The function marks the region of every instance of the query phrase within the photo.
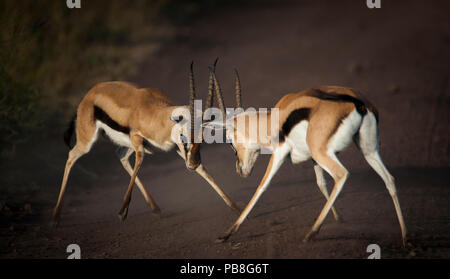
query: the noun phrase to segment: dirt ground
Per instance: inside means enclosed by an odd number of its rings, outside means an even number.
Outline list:
[[[178,38],[144,63],[139,75],[131,80],[142,86],[159,88],[181,105],[187,103],[188,84],[187,73],[189,62],[194,59],[199,96],[206,96],[208,65],[219,55],[218,72],[228,106],[233,106],[233,67],[239,68],[243,89],[243,102],[246,107],[272,107],[284,94],[323,84],[348,86],[359,89],[375,104],[380,113],[381,156],[396,179],[399,197],[408,230],[408,248],[402,248],[400,230],[392,201],[382,181],[368,165],[354,146],[338,156],[350,172],[350,176],[335,204],[345,220],[339,224],[329,215],[319,234],[310,243],[301,242],[326,202],[315,184],[315,176],[310,162],[294,165],[287,160],[240,230],[224,245],[213,242],[238,218],[202,178],[186,169],[184,163],[174,152],[145,157],[139,176],[162,210],[161,218],[153,215],[135,188],[128,218],[123,224],[117,217],[129,178],[114,153],[115,147],[102,140],[74,167],[65,197],[61,225],[54,230],[48,226],[52,209],[57,198],[67,151],[59,139],[41,146],[49,152],[33,151],[27,161],[38,155],[48,162],[35,173],[35,180],[44,185],[30,191],[29,203],[24,205],[1,201],[0,258],[66,258],[66,246],[72,243],[80,245],[83,258],[367,258],[367,245],[374,243],[381,246],[381,258],[450,258],[450,91],[449,87],[450,61],[450,21],[448,17],[449,3],[444,1],[382,1],[382,9],[369,10],[362,1],[275,1],[231,7],[203,16],[187,27]],[[227,145],[203,145],[202,152],[203,163],[223,189],[242,207],[249,201],[265,171],[269,156],[260,156],[252,175],[244,180],[235,173],[234,154]],[[332,180],[327,176],[329,189]]]

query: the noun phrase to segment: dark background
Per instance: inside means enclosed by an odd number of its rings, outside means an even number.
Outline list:
[[[382,1],[382,9],[368,9],[365,1],[139,1],[127,3],[82,0],[82,9],[68,10],[64,3],[15,1],[0,4],[1,21],[0,68],[1,119],[0,258],[65,258],[67,244],[78,243],[85,258],[366,258],[366,246],[373,243],[380,245],[382,258],[448,258],[450,254],[449,122],[450,96],[449,92],[450,36],[449,4],[445,1]],[[307,244],[301,242],[326,202],[316,186],[311,162],[294,165],[287,160],[238,233],[224,244],[213,243],[237,217],[199,176],[186,170],[184,163],[174,152],[145,157],[139,176],[162,210],[161,218],[153,216],[139,193],[135,192],[127,221],[121,224],[116,218],[129,178],[114,153],[115,146],[102,140],[74,168],[69,180],[60,226],[54,230],[47,226],[60,187],[67,150],[62,141],[62,132],[82,97],[95,83],[106,80],[129,80],[141,86],[159,88],[179,104],[188,104],[188,64],[194,59],[198,95],[206,96],[208,65],[219,56],[217,74],[224,89],[227,106],[233,106],[233,67],[239,68],[243,90],[243,102],[246,107],[272,107],[284,94],[319,85],[341,85],[358,89],[375,104],[380,113],[381,155],[395,178],[410,240],[407,248],[401,248],[401,236],[392,201],[380,178],[369,167],[355,146],[338,155],[351,175],[335,204],[345,221],[339,224],[328,216],[318,236]],[[203,164],[233,200],[244,206],[256,189],[268,162],[268,156],[261,156],[250,178],[242,179],[235,172],[233,152],[225,145],[202,145]]]

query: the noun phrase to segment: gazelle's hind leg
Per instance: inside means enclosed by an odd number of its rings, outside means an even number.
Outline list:
[[[326,199],[327,200],[329,199],[329,195],[328,191],[326,187],[326,181],[323,173],[323,169],[317,164],[315,162],[314,167],[314,172],[315,170],[317,184],[320,190]],[[333,214],[336,221],[341,222],[342,222],[342,218],[337,212],[334,206],[332,206],[331,209]]]
[[[119,157],[123,167],[128,172],[131,177],[133,173],[133,170],[131,166],[129,161],[129,157],[134,153],[133,149],[125,147],[119,147],[118,152]],[[161,211],[160,210],[160,209],[149,193],[148,193],[143,185],[140,180],[138,176],[136,176],[136,184],[141,192],[145,199],[147,204],[151,207],[153,214],[159,215]]]
[[[59,195],[56,206],[55,207],[53,213],[53,217],[52,219],[53,225],[57,225],[59,221],[62,201],[63,200],[63,196],[65,192],[68,179],[68,177],[72,168],[75,163],[80,157],[86,153],[81,150],[76,145],[69,153],[68,158],[66,162],[65,167],[63,179],[61,186]]]
[[[133,173],[132,171],[131,177],[127,191],[124,197],[123,205],[119,213],[119,218],[122,222],[126,219],[128,212],[129,204],[131,200],[131,195],[134,183],[136,179],[137,173],[142,163],[144,154],[143,140],[142,137],[136,134],[130,134],[130,140],[136,155],[135,163]]]
[[[82,129],[82,131],[77,131],[77,142],[75,146],[69,151],[68,158],[66,162],[64,174],[57,203],[54,209],[53,214],[53,220],[52,218],[53,225],[57,225],[59,221],[60,214],[64,192],[65,192],[68,179],[71,170],[76,161],[82,156],[90,151],[92,144],[96,141],[97,137],[98,130],[95,125],[86,125],[80,128],[78,126],[77,129]]]
[[[403,245],[406,246],[406,228],[397,194],[394,177],[389,172],[383,163],[378,150],[378,149],[377,121],[372,113],[368,113],[364,118],[359,132],[359,136],[356,142],[368,163],[383,180],[393,200],[396,212],[398,218],[402,233]]]

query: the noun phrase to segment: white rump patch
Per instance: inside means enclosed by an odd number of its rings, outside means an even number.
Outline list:
[[[378,151],[378,143],[377,126],[377,122],[375,116],[372,112],[368,112],[364,117],[359,131],[359,142],[360,148],[363,154],[367,154]]]

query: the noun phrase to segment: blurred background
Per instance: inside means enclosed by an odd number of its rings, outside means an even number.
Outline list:
[[[0,257],[64,257],[66,242],[76,240],[87,245],[89,257],[358,257],[366,252],[357,246],[384,233],[390,257],[446,257],[450,255],[449,226],[450,102],[450,26],[448,1],[382,1],[382,9],[368,9],[365,0],[321,1],[219,0],[151,0],[119,1],[81,0],[82,9],[68,9],[65,1],[19,1],[0,1]],[[348,199],[337,203],[350,218],[348,225],[330,227],[330,236],[349,235],[360,240],[331,238],[308,247],[289,246],[299,242],[324,204],[316,188],[311,164],[294,165],[286,162],[268,195],[261,200],[253,219],[236,242],[216,249],[212,242],[235,218],[201,179],[185,170],[184,164],[173,154],[159,154],[146,158],[140,173],[143,182],[169,212],[168,217],[154,220],[137,193],[127,223],[122,225],[115,220],[128,178],[114,154],[115,147],[103,141],[77,163],[69,181],[63,217],[68,223],[57,231],[49,230],[45,225],[56,200],[68,150],[63,144],[62,133],[85,93],[98,82],[110,80],[128,80],[141,86],[159,88],[179,104],[186,104],[188,99],[188,65],[193,59],[199,97],[206,97],[208,67],[219,56],[217,73],[225,94],[226,105],[233,106],[233,66],[239,69],[243,90],[243,102],[246,107],[272,107],[285,94],[320,85],[338,85],[352,87],[362,92],[380,111],[381,156],[397,178],[400,198],[416,244],[407,251],[398,250],[395,243],[400,236],[392,205],[380,179],[372,173],[354,146],[340,155],[341,160],[356,178],[348,182],[349,191],[342,194]],[[251,177],[245,181],[234,175],[234,155],[225,145],[203,146],[202,155],[205,165],[230,196],[243,205],[249,200],[265,170],[268,157],[260,158]],[[120,245],[129,234],[147,243],[144,250],[132,242]],[[364,206],[378,213],[358,216]],[[379,230],[360,225],[380,222]],[[388,229],[383,226],[384,216],[389,216]],[[387,205],[376,210],[369,205]],[[289,197],[312,197],[299,200]],[[258,235],[273,228],[272,233]],[[361,231],[374,233],[361,236]],[[201,234],[195,228],[205,228]],[[302,188],[295,181],[306,184]]]

